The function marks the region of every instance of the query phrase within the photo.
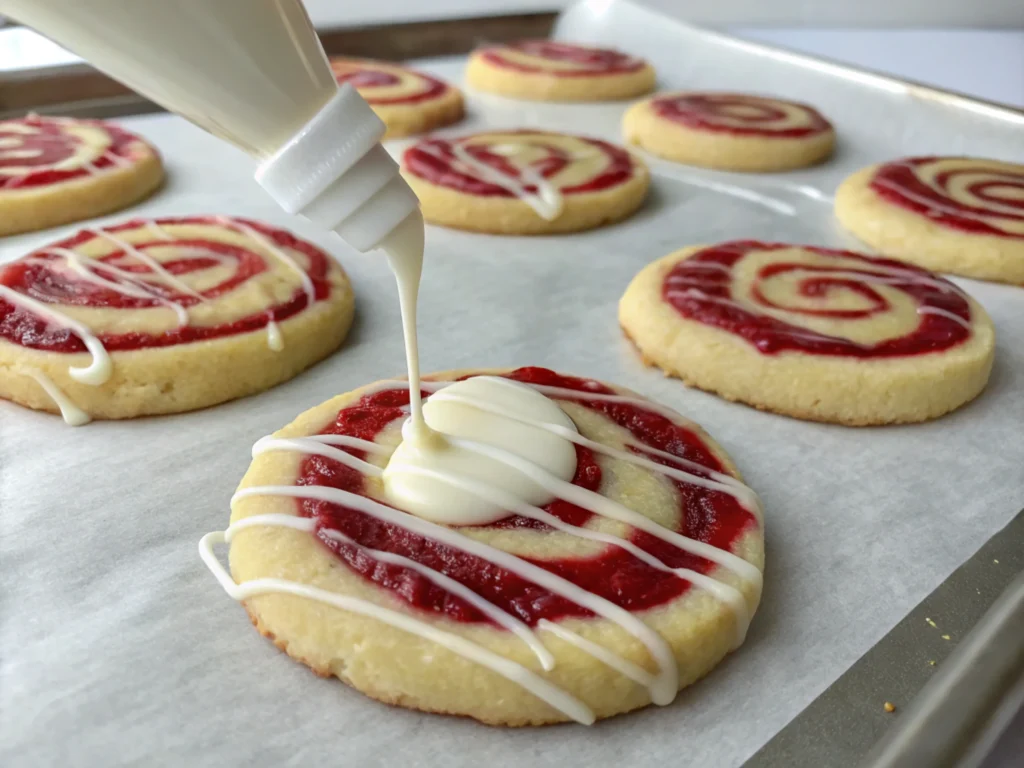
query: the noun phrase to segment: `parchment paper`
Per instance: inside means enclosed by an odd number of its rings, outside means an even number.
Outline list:
[[[783,93],[813,102],[836,122],[842,140],[835,159],[820,168],[774,176],[745,176],[688,169],[652,160],[654,186],[644,210],[619,226],[567,237],[499,238],[430,228],[420,314],[424,369],[538,364],[627,385],[700,421],[723,444],[766,503],[768,559],[764,599],[745,646],[668,708],[653,708],[596,725],[507,730],[380,706],[333,680],[320,680],[258,635],[197,559],[196,544],[201,534],[227,525],[229,497],[248,464],[250,444],[326,398],[404,369],[395,289],[382,258],[360,255],[280,212],[252,181],[253,161],[172,116],[124,120],[160,147],[167,160],[169,182],[155,198],[116,217],[216,212],[256,217],[284,225],[332,250],[350,273],[358,295],[358,321],[341,351],[297,379],[258,396],[197,413],[70,429],[56,418],[0,402],[0,761],[4,766],[212,766],[417,765],[472,766],[737,765],[774,734],[1024,505],[1024,288],[957,280],[988,309],[998,329],[998,358],[988,388],[977,401],[935,422],[916,426],[855,429],[806,423],[724,402],[645,368],[618,329],[615,304],[632,275],[648,262],[680,246],[745,236],[854,247],[831,217],[829,196],[841,178],[863,164],[907,153],[964,151],[1022,161],[1024,121],[928,100],[914,92],[769,56],[652,18],[621,3],[597,3],[571,10],[558,29],[562,37],[609,42],[654,59],[664,86],[700,85]],[[470,120],[448,132],[521,125],[568,129],[616,141],[623,105],[542,106],[470,94]],[[0,257],[7,260],[76,229],[72,227],[4,240]],[[462,60],[434,61],[424,67],[458,82]]]

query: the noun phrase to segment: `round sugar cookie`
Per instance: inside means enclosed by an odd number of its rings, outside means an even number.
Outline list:
[[[423,390],[435,393],[444,383],[485,373],[526,384],[556,402],[578,432],[575,473],[543,507],[527,505],[486,525],[452,526],[431,522],[385,503],[380,471],[399,442],[409,400],[406,381],[384,381],[344,394],[308,411],[254,448],[254,459],[233,500],[230,529],[206,535],[200,545],[203,558],[232,597],[242,600],[256,628],[282,649],[323,676],[335,676],[374,699],[412,709],[469,716],[490,724],[523,725],[575,720],[586,723],[655,703],[670,704],[678,690],[702,677],[742,641],[760,596],[764,552],[760,504],[722,449],[696,424],[625,389],[540,368],[453,372],[427,376]],[[219,541],[229,541],[230,576],[211,547]]]
[[[426,132],[459,121],[464,115],[463,97],[459,90],[437,78],[407,67],[376,60],[341,58],[331,58],[331,66],[338,84],[350,83],[370,105],[387,127],[385,139],[399,138]]]
[[[215,216],[192,216],[183,218],[137,219],[113,226],[88,228],[0,267],[0,389],[0,397],[34,409],[61,413],[70,424],[84,423],[91,418],[116,419],[193,410],[261,391],[291,378],[337,349],[353,319],[354,295],[344,271],[327,253],[281,229],[244,219]]]
[[[649,184],[649,173],[644,162],[621,147],[593,138],[533,130],[514,130],[479,133],[452,139],[429,138],[418,143],[404,152],[402,163],[403,174],[419,198],[426,221],[459,229],[498,234],[543,234],[573,232],[601,226],[627,217],[643,203]]]
[[[842,225],[867,244],[885,254],[936,271],[1001,282],[1024,284],[1024,165],[977,158],[955,157],[911,157],[865,168],[848,177],[838,188],[835,199],[835,213]]]
[[[507,44],[480,48],[470,55],[466,75],[468,84],[475,89],[514,98],[533,101],[592,102],[626,99],[650,92],[654,88],[655,72],[645,60],[618,51],[549,40],[524,40]]]
[[[89,218],[121,209],[149,195],[163,181],[163,167],[157,151],[141,138],[109,122],[31,115],[24,118],[0,121],[0,236],[43,229]]]
[[[805,104],[748,94],[708,92],[676,92],[656,95],[629,108],[623,119],[623,129],[626,140],[660,157],[685,164],[732,171],[765,172],[781,171],[812,165],[829,156],[833,151],[835,136],[832,126],[818,111]]]
[[[990,319],[980,305],[947,280],[911,265],[840,250],[754,241],[733,242],[685,248],[648,265],[633,280],[619,303],[620,324],[648,362],[696,387],[763,409],[804,419],[858,425],[916,422],[938,417],[970,401],[984,389],[993,363],[995,333]]]

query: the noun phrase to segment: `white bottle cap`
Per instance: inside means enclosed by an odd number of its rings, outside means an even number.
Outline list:
[[[303,216],[326,229],[335,231],[354,248],[364,252],[372,249],[418,206],[418,200],[399,173],[397,164],[378,143],[387,128],[350,84],[344,84],[319,112],[272,155],[258,166],[255,176],[257,181],[285,211]]]

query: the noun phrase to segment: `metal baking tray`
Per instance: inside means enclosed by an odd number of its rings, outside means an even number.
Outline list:
[[[194,556],[199,535],[226,525],[230,493],[247,466],[250,443],[334,394],[403,370],[395,289],[383,261],[358,254],[278,210],[252,181],[253,162],[174,116],[148,115],[122,121],[157,144],[167,160],[168,182],[156,196],[106,222],[128,216],[215,212],[250,216],[288,227],[333,251],[351,275],[357,291],[357,323],[342,350],[304,375],[259,396],[192,414],[68,429],[55,418],[0,403],[0,577],[2,585],[0,763],[10,765],[442,764],[604,765],[614,762],[758,766],[878,764],[935,743],[963,765],[988,737],[972,724],[998,720],[1014,693],[992,681],[994,669],[1008,680],[1019,644],[982,642],[1013,625],[1012,592],[979,627],[980,642],[963,640],[1024,565],[1024,440],[1024,289],[957,279],[992,314],[999,336],[996,367],[987,390],[977,401],[934,423],[862,430],[802,422],[730,404],[645,368],[617,328],[615,304],[632,275],[648,262],[686,244],[747,237],[857,248],[831,216],[831,194],[843,177],[863,165],[905,154],[966,153],[1024,161],[1024,113],[698,29],[621,0],[590,0],[561,13],[324,32],[329,51],[407,59],[454,82],[462,81],[463,53],[482,41],[536,35],[611,45],[652,60],[663,88],[704,87],[773,93],[816,104],[836,124],[840,140],[835,157],[821,166],[785,174],[751,176],[699,170],[648,158],[655,181],[646,206],[621,225],[567,237],[502,238],[430,228],[420,318],[425,369],[538,364],[621,383],[677,409],[704,425],[727,449],[766,504],[768,559],[764,600],[745,646],[674,703],[597,725],[508,731],[381,707],[331,681],[317,680],[256,635]],[[0,109],[110,115],[145,112],[146,104],[83,65],[0,81]],[[525,125],[566,130],[618,141],[624,104],[533,104],[469,92],[467,120],[443,133]],[[935,714],[935,696],[911,703],[920,689],[948,664],[952,681],[991,681],[969,695],[976,706]],[[10,259],[73,230],[74,226],[0,240],[0,260]],[[903,723],[888,742],[868,753],[890,726]]]

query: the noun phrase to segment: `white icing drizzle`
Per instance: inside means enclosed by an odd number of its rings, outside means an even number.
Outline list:
[[[559,479],[542,468],[507,451],[482,443],[452,439],[454,445],[488,456],[518,470],[535,482],[548,490],[557,498],[568,501],[595,514],[622,522],[672,544],[681,550],[704,558],[730,570],[748,582],[760,587],[762,576],[757,567],[730,552],[684,536],[668,529],[647,517],[600,494]],[[701,478],[694,478],[695,481],[709,482]]]
[[[186,326],[189,320],[186,308],[179,303],[167,299],[149,287],[139,276],[115,266],[92,258],[71,250],[59,247],[49,247],[40,252],[61,256],[73,271],[88,281],[128,297],[139,298],[155,301],[169,308],[175,313],[180,326]],[[98,270],[104,270],[115,275],[116,281],[109,280],[100,275]]]
[[[971,322],[952,312],[937,307],[925,306],[917,306],[917,314],[930,314],[940,316],[956,322],[967,330],[971,330]]]
[[[217,216],[213,218],[224,227],[235,230],[258,243],[278,260],[285,264],[298,275],[306,295],[309,308],[316,303],[316,290],[311,278],[303,267],[283,249],[274,244],[270,239],[252,227],[237,220],[224,216]]]
[[[267,333],[267,342],[270,349],[275,352],[283,350],[284,346],[283,338],[279,326],[277,322],[271,318],[269,319],[266,327]]]
[[[503,188],[528,205],[541,217],[550,221],[557,219],[564,208],[564,198],[558,189],[527,164],[519,168],[520,178],[509,175],[494,167],[477,159],[456,140],[448,143],[453,155],[464,167],[460,171],[479,178],[487,182]],[[428,143],[421,145],[419,149],[440,159],[448,160],[441,152]],[[526,186],[535,186],[537,193],[529,192]],[[506,151],[503,156],[512,156]]]
[[[619,672],[628,678],[649,689],[653,685],[655,678],[646,670],[601,646],[588,640],[558,624],[542,618],[538,623],[538,628],[551,633],[563,640],[570,643]]]
[[[204,301],[205,297],[177,278],[167,270],[156,260],[127,241],[121,239],[103,229],[84,229],[84,231],[104,239],[125,252],[149,268],[154,276],[158,276],[163,282],[177,290],[200,301]]]
[[[353,469],[367,475],[378,477],[382,474],[381,468],[360,459],[347,452],[323,442],[309,438],[283,438],[263,437],[255,443],[252,450],[253,457],[272,451],[287,451],[320,456],[338,461]]]
[[[152,231],[161,239],[171,242],[176,240],[176,238],[161,227],[157,221],[150,219],[142,219],[143,226]]]
[[[374,560],[400,566],[415,571],[451,594],[460,598],[523,641],[532,651],[545,671],[553,670],[555,661],[551,653],[524,622],[499,608],[459,582],[438,571],[409,558],[385,551],[366,547],[334,529],[323,529],[323,534],[328,538],[354,547],[370,555]]]
[[[274,592],[290,594],[314,600],[375,619],[394,627],[431,641],[491,670],[515,683],[574,720],[583,724],[592,724],[596,716],[585,704],[526,668],[458,635],[444,631],[401,612],[388,609],[368,601],[281,579],[267,578],[236,584],[213,552],[213,544],[229,541],[241,523],[251,521],[255,524],[256,518],[248,518],[222,532],[208,533],[199,543],[200,556],[231,598],[242,601],[258,595]]]
[[[92,386],[99,386],[106,382],[112,374],[112,364],[109,356],[101,341],[83,324],[41,302],[0,284],[0,296],[33,313],[68,329],[82,341],[92,357],[92,363],[86,367],[69,367],[69,375],[77,381]]]
[[[993,209],[993,202],[968,200],[964,205],[975,207],[987,207],[990,211],[984,214],[969,210],[965,210],[949,204],[923,196],[900,184],[884,178],[876,178],[871,179],[873,184],[889,190],[927,208],[926,216],[933,216],[937,214],[945,214],[998,227],[991,219],[999,219],[1015,213],[1004,209]],[[902,162],[893,164],[909,168],[917,179],[937,193],[955,201],[950,190],[942,188],[936,189],[929,179],[920,174],[921,167],[911,163]],[[964,168],[963,172],[973,173],[990,176],[994,181],[1009,175],[994,169],[985,168],[969,169]],[[1011,183],[1017,180],[1007,181]]]
[[[681,481],[711,490],[717,490],[731,495],[753,514],[760,524],[763,520],[759,500],[751,489],[731,476],[715,471],[673,455],[633,442],[631,445],[677,462],[688,464],[693,469],[710,474],[709,478],[662,465],[645,458],[616,449],[599,442],[591,440],[561,425],[523,417],[484,400],[460,394],[452,394],[443,389],[430,397],[432,401],[458,402],[479,410],[499,415],[546,431],[592,450],[617,459],[638,465]],[[495,381],[505,381],[499,377],[493,377]]]
[[[363,496],[332,487],[314,486],[252,486],[240,490],[232,497],[232,502],[253,496],[278,496],[318,500],[350,507],[381,521],[392,524],[493,563],[614,623],[636,638],[648,649],[660,669],[650,692],[654,703],[663,705],[672,702],[678,690],[678,672],[672,650],[661,636],[628,611],[607,600],[585,590],[567,580],[516,556],[468,537],[454,530],[405,513]]]
[[[849,269],[839,269],[822,272],[818,270],[807,270],[811,275],[833,279],[848,279],[884,285],[916,284],[944,293],[951,293],[967,299],[967,295],[952,283],[929,275],[885,265],[872,265],[871,269],[882,271],[887,275],[880,275]],[[679,290],[665,290],[665,298],[691,298],[723,304],[746,311],[752,311],[752,308],[730,299],[710,295],[695,286]],[[970,330],[972,322],[956,314],[940,308],[927,305],[917,305],[917,314],[932,314],[947,318]],[[817,341],[821,337],[795,329],[780,329],[772,332],[798,339]],[[666,279],[667,284],[675,286],[691,286],[700,279],[693,277],[674,275]],[[689,261],[685,267],[711,268],[712,262]],[[846,343],[868,350],[870,346],[843,338]],[[782,312],[789,311],[783,308]]]
[[[36,381],[57,406],[65,423],[73,427],[85,425],[91,421],[91,417],[72,402],[67,396],[43,371],[36,368],[29,368],[24,372]]]

